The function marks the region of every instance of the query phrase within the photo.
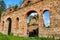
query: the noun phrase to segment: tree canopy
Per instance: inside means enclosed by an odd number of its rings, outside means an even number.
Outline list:
[[[0,0],[0,18],[2,13],[6,8],[6,6],[3,0]]]

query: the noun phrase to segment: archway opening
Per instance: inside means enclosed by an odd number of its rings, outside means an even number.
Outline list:
[[[16,20],[16,30],[20,29],[19,28],[19,17],[17,17]]]
[[[7,19],[8,23],[8,35],[10,35],[11,31],[11,26],[12,22],[11,18],[9,18]]]
[[[17,16],[17,21],[19,21],[19,18]]]
[[[44,27],[48,27],[49,29],[50,25],[50,14],[49,10],[45,10],[43,13],[43,17],[44,23]]]
[[[29,32],[29,37],[38,37],[38,33],[39,29],[38,28],[36,29],[32,30],[34,31]]]
[[[34,26],[35,24],[35,26],[39,24],[37,22],[39,17],[37,12],[35,11],[31,11],[27,13],[27,25],[30,26]]]
[[[27,25],[28,29],[27,33],[29,37],[34,37],[38,36],[38,19],[39,17],[37,12],[35,11],[31,11],[27,13]],[[33,29],[30,29],[31,28]],[[30,32],[30,30],[31,30],[31,31]]]

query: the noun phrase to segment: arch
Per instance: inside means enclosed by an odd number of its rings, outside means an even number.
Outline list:
[[[9,36],[11,32],[11,28],[12,22],[11,18],[7,18],[8,26],[8,34]]]
[[[39,13],[37,11],[31,10],[32,11],[27,12],[26,16],[28,17],[31,13]]]
[[[17,18],[16,18],[18,22],[19,20],[18,16]]]
[[[17,17],[16,20],[16,29],[20,28],[19,27],[19,17]]]
[[[27,26],[28,28],[32,26],[35,26],[35,27],[38,26],[37,20],[38,21],[38,17],[39,17],[37,12],[35,11],[34,10],[30,11],[26,14],[27,15]],[[36,28],[35,29],[32,29],[32,31],[27,31],[27,33],[29,37],[35,37],[35,36],[38,36],[38,29]],[[30,26],[28,27],[28,26]],[[28,30],[29,30],[29,29]],[[33,32],[32,32],[33,31]]]
[[[37,12],[35,11],[29,11],[27,14],[27,24],[28,22],[28,25],[31,20],[37,21],[37,20],[39,17]],[[32,22],[33,22],[34,21],[32,21]]]
[[[44,10],[43,15],[44,27],[50,27],[50,14],[49,10]]]
[[[37,37],[38,36],[39,28],[36,28],[36,29],[30,32],[29,33],[29,37]]]

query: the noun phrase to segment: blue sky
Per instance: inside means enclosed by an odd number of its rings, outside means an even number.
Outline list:
[[[50,26],[50,15],[49,11],[45,11],[43,14],[43,17],[44,23],[46,27]],[[30,22],[31,17],[30,16],[33,16],[38,14],[34,12],[35,13],[31,13],[29,16],[27,20],[27,23],[31,23]]]
[[[50,25],[50,15],[49,11],[45,11],[43,15],[44,23],[47,27],[48,26]]]
[[[24,0],[4,0],[5,3],[7,8],[10,6],[8,5],[16,5],[16,3],[19,7],[20,5],[23,1]]]
[[[6,4],[6,8],[10,7],[8,6],[11,5],[13,6],[17,4],[19,7],[20,5],[23,1],[24,0],[4,0],[5,4]],[[43,15],[44,23],[47,27],[48,26],[50,25],[50,17],[49,19],[50,15],[48,11],[46,11],[46,13],[45,11]],[[30,18],[29,17],[29,19],[30,19]]]

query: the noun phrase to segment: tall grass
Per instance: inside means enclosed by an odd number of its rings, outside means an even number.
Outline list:
[[[5,35],[1,33],[0,34],[0,40],[55,40],[54,36],[53,38],[47,37],[48,38],[42,37],[23,37],[15,36],[11,34],[12,35]]]

